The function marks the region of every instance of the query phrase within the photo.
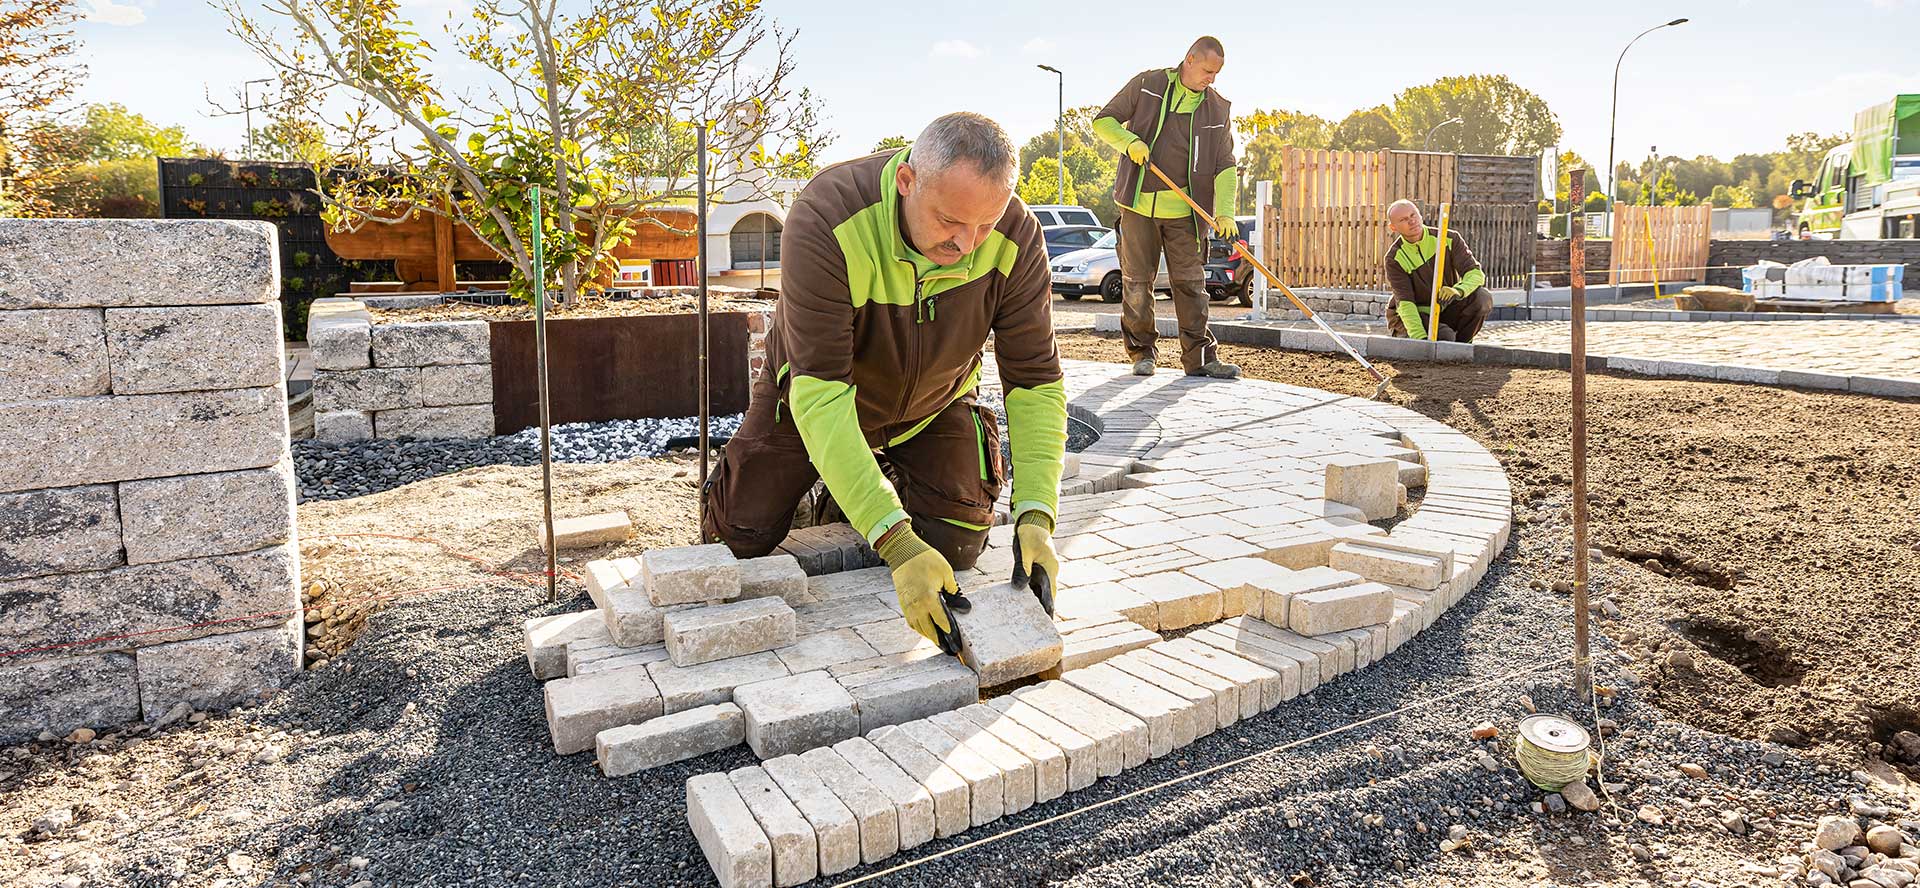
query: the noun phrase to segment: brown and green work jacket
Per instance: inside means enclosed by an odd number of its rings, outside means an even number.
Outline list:
[[[1386,275],[1396,303],[1404,302],[1414,304],[1423,313],[1430,311],[1434,287],[1434,268],[1438,245],[1437,230],[1429,225],[1419,243],[1409,243],[1397,234],[1391,236],[1391,246],[1384,260]],[[1447,270],[1441,284],[1454,286],[1462,296],[1471,296],[1485,285],[1486,277],[1465,241],[1458,232],[1449,230],[1446,254]]]
[[[829,167],[810,180],[788,215],[782,235],[782,292],[766,342],[768,363],[814,465],[849,520],[871,543],[906,514],[872,451],[909,440],[952,402],[972,394],[980,381],[983,346],[991,333],[1010,432],[1014,516],[1036,508],[1055,515],[1066,437],[1066,395],[1050,312],[1050,276],[1040,226],[1019,197],[1012,198],[997,225],[981,244],[953,265],[936,266],[905,241],[894,174],[911,149],[875,154]]]
[[[1202,207],[1218,212],[1223,204],[1215,195],[1224,172],[1235,169],[1230,102],[1215,89],[1206,89],[1197,108],[1190,114],[1177,114],[1170,109],[1178,68],[1153,68],[1134,76],[1096,115],[1095,131],[1103,140],[1121,149],[1135,137],[1149,145],[1149,160],[1182,187]],[[1165,190],[1166,184],[1121,152],[1113,195],[1121,207],[1133,207],[1141,192]],[[1233,195],[1226,194],[1225,206],[1230,217]]]

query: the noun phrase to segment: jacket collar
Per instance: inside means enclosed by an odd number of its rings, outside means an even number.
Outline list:
[[[926,261],[931,261],[908,245],[901,231],[900,198],[896,178],[898,167],[909,160],[910,147],[900,149],[882,168],[880,186],[883,221],[892,245],[892,254],[897,261],[913,263],[915,255]],[[920,279],[928,279],[955,276],[971,277],[972,262],[979,251],[975,249],[951,265],[936,266]]]

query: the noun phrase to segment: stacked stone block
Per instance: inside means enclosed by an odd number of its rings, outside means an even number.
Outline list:
[[[301,663],[302,639],[275,241],[271,225],[213,220],[0,220],[0,742],[162,715],[182,702],[201,709],[234,706],[282,683]]]
[[[316,441],[341,442],[374,438],[454,438],[490,436],[494,433],[489,325],[484,320],[377,323],[363,301],[342,297],[316,300],[310,310],[307,336],[316,368],[313,389]]]

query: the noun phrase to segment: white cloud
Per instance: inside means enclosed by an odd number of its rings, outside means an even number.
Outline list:
[[[140,24],[146,21],[146,14],[142,9],[130,3],[117,3],[112,0],[84,0],[86,11],[84,21],[117,26],[131,26]]]
[[[933,45],[932,52],[934,56],[948,58],[975,59],[985,54],[980,48],[965,40],[952,39],[939,41]]]
[[[1021,51],[1028,55],[1038,55],[1052,52],[1056,49],[1056,45],[1052,40],[1041,37],[1035,37],[1023,44]]]

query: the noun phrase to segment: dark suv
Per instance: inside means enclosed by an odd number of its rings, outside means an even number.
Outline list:
[[[1208,256],[1205,265],[1205,286],[1212,302],[1236,301],[1239,305],[1251,307],[1252,303],[1251,293],[1253,276],[1257,273],[1252,264],[1232,255],[1230,244],[1216,237],[1209,237]],[[1255,216],[1236,217],[1243,240],[1251,238],[1255,221]]]

